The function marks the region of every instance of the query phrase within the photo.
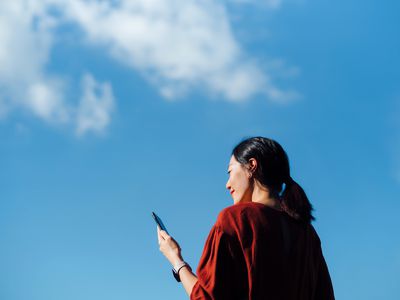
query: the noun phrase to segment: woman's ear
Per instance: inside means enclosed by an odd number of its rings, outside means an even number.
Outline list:
[[[254,173],[257,168],[257,163],[256,159],[252,158],[250,158],[248,163],[249,165],[249,171],[250,173]]]

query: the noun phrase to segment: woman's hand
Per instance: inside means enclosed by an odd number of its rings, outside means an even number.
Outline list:
[[[161,231],[157,225],[158,239],[159,244],[160,248],[159,249],[173,266],[177,264],[179,262],[183,261],[183,259],[181,255],[181,249],[178,243],[162,229]]]
[[[181,255],[181,249],[178,243],[170,236],[164,231],[159,229],[158,225],[157,227],[158,237],[158,241],[160,246],[160,250],[168,260],[173,266],[184,260]],[[191,295],[193,288],[197,281],[197,277],[193,274],[190,268],[184,267],[179,272],[180,279],[189,297]]]

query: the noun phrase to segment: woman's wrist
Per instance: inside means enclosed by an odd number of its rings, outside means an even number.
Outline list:
[[[178,264],[179,263],[184,261],[183,257],[179,254],[181,253],[177,254],[173,254],[175,255],[171,256],[170,263],[174,266]]]
[[[186,262],[184,261],[180,261],[182,262],[179,262],[173,266],[173,268],[176,273],[176,274],[180,274],[179,273],[182,269],[187,268],[190,270],[191,270],[191,269],[190,265]]]
[[[185,269],[186,269],[191,272],[192,272],[192,269],[189,264],[186,263],[181,269],[180,267],[180,271],[179,269],[178,274],[179,276],[179,273],[180,272]]]
[[[179,247],[179,251],[173,251],[170,256],[170,258],[169,260],[172,265],[174,268],[175,269],[180,266],[180,265],[185,264],[184,258],[183,258],[181,253],[181,249]]]
[[[181,271],[185,269],[186,269],[186,273],[187,272],[189,271],[190,273],[192,269],[191,268],[185,261],[182,261],[173,266],[173,275],[175,279],[179,282],[181,282],[180,273],[185,272],[185,271]]]

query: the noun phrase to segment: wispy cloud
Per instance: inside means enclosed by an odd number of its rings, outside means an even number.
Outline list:
[[[51,19],[40,9],[29,2],[25,1],[1,1],[0,6],[0,97],[3,114],[15,107],[22,107],[28,109],[38,116],[48,121],[66,121],[66,116],[63,95],[62,82],[55,77],[45,73],[44,68],[48,60],[50,49],[53,43],[51,31],[52,25]]]
[[[114,107],[114,99],[110,83],[98,83],[90,74],[86,74],[82,79],[83,95],[78,108],[77,119],[77,134],[82,135],[89,131],[102,132],[110,122],[110,115]]]
[[[265,6],[269,8],[276,9],[280,8],[283,1],[284,0],[228,0],[231,2],[241,4],[250,4],[261,5]]]
[[[110,2],[84,1],[76,0],[67,2],[63,9],[70,20],[78,24],[85,33],[87,40],[93,44],[103,46],[107,48],[112,57],[140,72],[150,79],[166,98],[175,98],[193,88],[205,88],[212,93],[219,95],[228,100],[235,101],[245,100],[257,94],[264,94],[275,101],[289,96],[272,84],[269,76],[258,67],[256,63],[247,57],[234,37],[227,13],[224,6],[219,1],[203,1],[181,0],[170,1],[160,0],[151,0],[121,1],[115,6]]]
[[[69,123],[75,124],[78,134],[83,134],[91,130],[99,132],[110,123],[109,114],[113,101],[110,84],[100,85],[105,98],[90,98],[89,86],[94,87],[98,84],[91,75],[83,75],[86,87],[81,98],[83,102],[76,107],[66,97],[69,88],[61,75],[51,74],[46,71],[52,48],[56,42],[55,35],[58,26],[67,23],[75,24],[84,35],[85,42],[106,49],[112,58],[142,75],[167,99],[176,99],[189,92],[204,90],[209,94],[230,101],[244,101],[258,94],[275,102],[283,102],[297,95],[279,88],[273,82],[273,77],[266,70],[262,70],[254,59],[248,57],[235,37],[224,2],[213,0],[202,1],[186,0],[138,0],[134,1],[122,0],[118,1],[108,0],[44,0],[39,2],[31,0],[17,0],[0,2],[0,116],[14,109],[25,108],[47,122]],[[268,0],[263,2],[268,6],[275,9],[280,6],[282,0]],[[57,37],[57,42],[62,42],[62,37]],[[235,0],[246,3],[253,1]],[[90,121],[82,121],[90,116]]]

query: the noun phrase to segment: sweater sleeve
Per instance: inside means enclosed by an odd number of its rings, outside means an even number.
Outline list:
[[[232,246],[231,239],[233,238],[226,233],[218,226],[214,225],[209,234],[205,244],[204,248],[197,270],[198,280],[194,286],[190,296],[190,300],[211,300],[234,299],[234,261],[232,253]]]
[[[318,271],[318,275],[316,288],[314,300],[334,300],[335,298],[332,283],[326,262],[322,253],[322,251],[320,248],[320,262]]]

